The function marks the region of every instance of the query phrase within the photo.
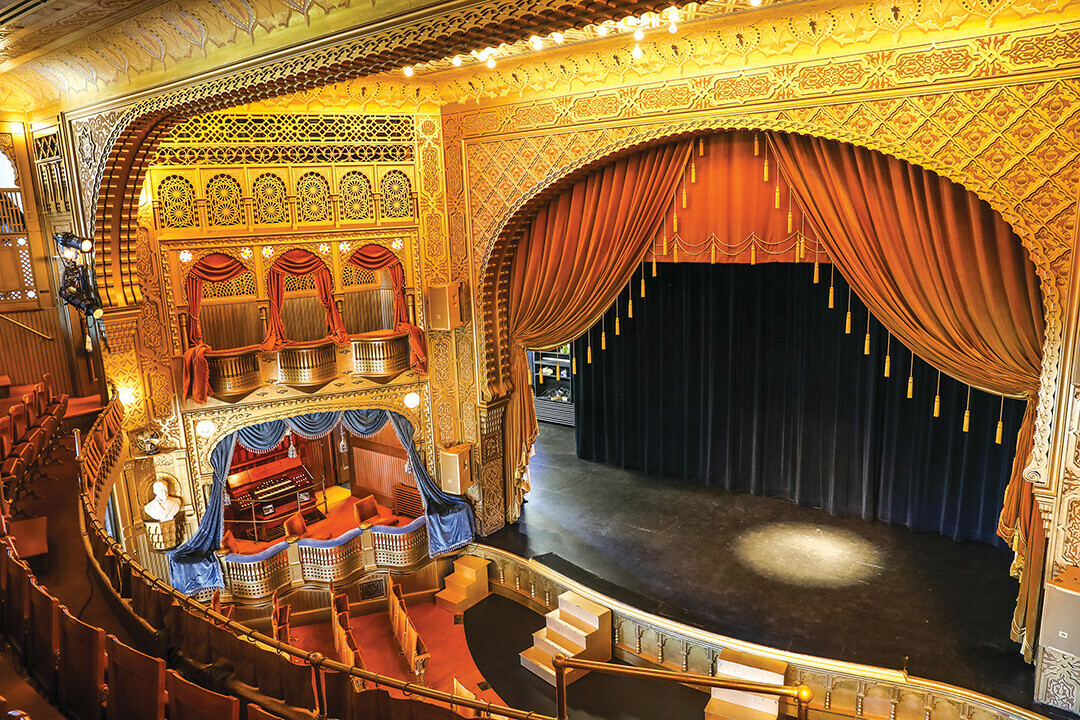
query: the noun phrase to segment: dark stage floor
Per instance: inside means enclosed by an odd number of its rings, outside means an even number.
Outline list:
[[[786,650],[907,671],[911,674],[972,689],[1032,709],[1033,669],[1023,661],[1008,633],[1018,584],[1008,575],[1012,554],[983,543],[963,542],[854,518],[838,518],[816,509],[799,507],[787,501],[737,494],[583,461],[576,457],[573,429],[544,423],[531,465],[532,488],[520,522],[480,541],[541,562],[594,588],[648,611],[717,633]],[[493,681],[497,692],[509,693]]]

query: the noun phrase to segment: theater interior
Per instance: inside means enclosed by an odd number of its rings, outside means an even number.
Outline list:
[[[1075,0],[414,0],[15,0],[0,8],[0,713],[22,718],[438,719],[1029,720],[1080,716],[1080,276],[1072,272],[1080,185],[1080,3]]]

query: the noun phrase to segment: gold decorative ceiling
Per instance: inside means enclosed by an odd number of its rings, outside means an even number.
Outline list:
[[[410,24],[463,6],[441,0],[194,0],[19,0],[0,11],[0,110],[36,114],[84,106],[204,74],[213,75],[258,63],[263,58],[280,60],[316,47],[364,36],[367,27],[374,31]],[[588,24],[600,20],[624,21],[627,16],[668,7],[670,0],[611,0],[590,3],[583,0],[556,0],[550,3],[552,12],[535,12],[523,22],[504,22],[493,28],[484,16],[476,18],[475,29],[470,38],[456,38],[445,47],[415,48],[403,42],[401,62],[386,57],[372,72],[413,62],[449,63],[445,52],[461,53],[466,57],[490,44],[513,53],[514,40],[527,51],[531,33],[567,31],[567,44],[596,38],[597,32]],[[683,18],[751,10],[751,0],[711,0],[700,5],[692,4],[683,11]],[[521,4],[508,0],[505,16],[512,17]],[[776,3],[780,0],[763,0],[760,4]]]

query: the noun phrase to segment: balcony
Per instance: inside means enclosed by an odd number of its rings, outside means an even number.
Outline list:
[[[222,401],[229,402],[241,399],[261,385],[258,356],[260,351],[257,345],[247,347],[216,351],[211,349],[205,353],[209,374],[209,380],[214,398]]]
[[[281,384],[305,391],[316,391],[338,376],[335,341],[329,339],[287,345],[278,352],[278,362]]]
[[[388,382],[404,372],[410,369],[410,354],[409,337],[407,333],[384,330],[380,330],[352,336],[351,341],[353,353],[353,373],[380,383]]]

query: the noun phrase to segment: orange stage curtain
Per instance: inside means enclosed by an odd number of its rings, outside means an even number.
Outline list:
[[[1018,238],[1001,217],[975,195],[951,181],[894,158],[862,148],[806,136],[778,133],[770,135],[786,176],[820,233],[820,238],[839,270],[874,314],[895,335],[925,361],[963,382],[1001,394],[1028,396],[1028,408],[1018,436],[1017,450],[999,533],[1014,544],[1024,561],[1013,635],[1034,629],[1041,581],[1044,540],[1037,507],[1021,472],[1031,452],[1044,332],[1041,296],[1034,268]]]
[[[773,168],[768,182],[763,181],[764,141],[748,132],[724,132],[696,139],[689,164],[682,174],[647,257],[662,262],[744,263],[818,261],[828,261],[817,240],[812,224],[803,223],[803,209],[791,201],[787,181]],[[800,244],[800,233],[805,234],[805,244]],[[791,228],[789,232],[789,208],[791,212]],[[777,208],[777,187],[780,201]]]
[[[509,305],[508,321],[511,351],[511,379],[514,389],[505,416],[507,477],[519,481],[538,431],[525,349],[551,347],[576,338],[597,322],[630,278],[645,253],[689,157],[692,141],[685,140],[643,151],[616,161],[583,178],[539,210],[511,257],[493,258],[493,262],[510,262]]]
[[[393,252],[379,245],[369,244],[360,248],[350,257],[348,262],[355,266],[374,271],[386,268],[390,276],[394,297],[394,330],[407,332],[410,338],[411,356],[411,367],[418,372],[426,374],[426,356],[422,331],[416,326],[410,323],[404,290],[404,271],[400,261]]]
[[[205,352],[210,349],[203,341],[200,317],[203,283],[208,282],[221,282],[230,280],[248,271],[241,262],[227,255],[219,253],[212,253],[205,256],[195,263],[189,271],[185,280],[189,319],[188,328],[189,342],[190,346],[183,359],[183,395],[200,403],[204,402],[211,393]]]
[[[286,252],[271,266],[267,279],[267,286],[269,303],[268,324],[268,334],[261,346],[263,350],[279,350],[287,340],[280,312],[284,299],[284,275],[313,275],[316,283],[320,300],[326,311],[327,336],[340,343],[346,342],[348,338],[341,316],[333,297],[333,281],[329,270],[324,262],[310,251],[295,248]]]

